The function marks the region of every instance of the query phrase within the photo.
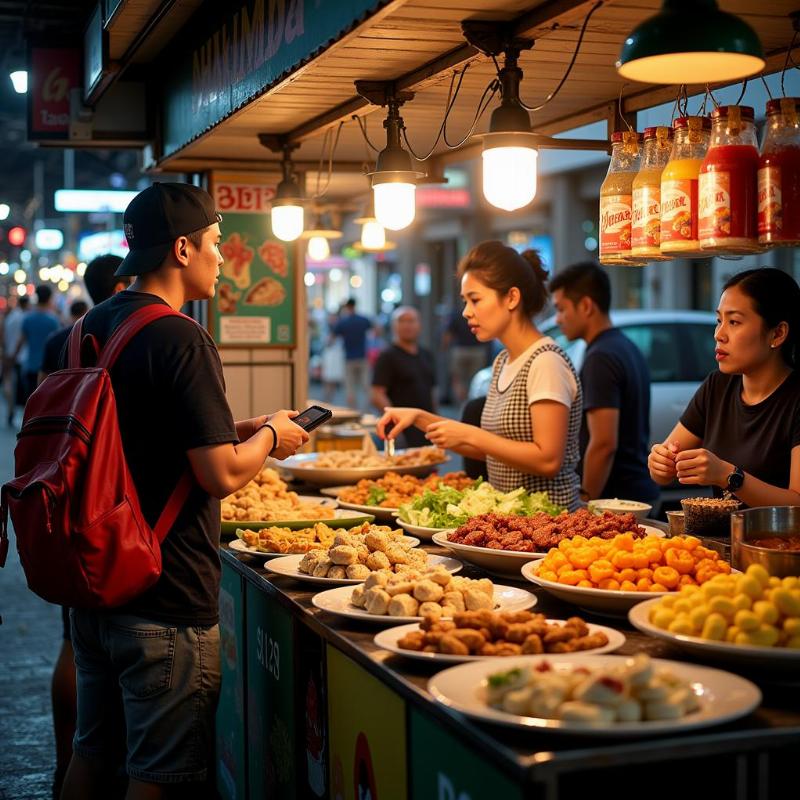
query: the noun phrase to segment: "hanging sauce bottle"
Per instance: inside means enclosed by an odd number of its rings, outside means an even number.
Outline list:
[[[758,172],[758,241],[763,245],[800,246],[800,98],[785,98],[767,101],[767,119]]]
[[[639,143],[642,136],[635,131],[613,132],[611,140],[612,146],[611,160],[607,175],[601,186],[600,195],[600,226],[599,261],[604,264],[638,264],[631,256],[632,215],[632,184],[640,166]]]
[[[699,254],[698,226],[698,186],[700,169],[708,147],[711,124],[707,117],[695,116],[678,118],[673,122],[674,140],[669,160],[662,173],[661,188],[661,238],[660,249],[662,253],[674,256]]]
[[[641,167],[632,185],[632,240],[631,255],[646,260],[662,260],[667,257],[660,253],[661,175],[671,153],[673,133],[669,126],[647,127],[644,132],[644,141]]]
[[[758,150],[753,107],[735,106],[719,106],[712,113],[712,129],[710,145],[701,168],[699,182],[699,236],[701,249],[707,252],[723,252],[737,254],[758,252],[757,227],[757,192]]]

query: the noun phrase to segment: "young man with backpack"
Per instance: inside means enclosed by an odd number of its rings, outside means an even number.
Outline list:
[[[247,483],[261,468],[268,454],[285,459],[309,438],[291,419],[298,412],[287,411],[234,423],[226,398],[220,358],[210,335],[194,321],[175,313],[189,301],[213,298],[221,264],[219,217],[207,192],[187,184],[158,183],[137,195],[124,214],[124,227],[131,251],[115,274],[136,277],[132,286],[90,310],[68,347],[81,340],[83,354],[96,342],[102,367],[105,344],[133,314],[164,313],[133,335],[109,367],[125,458],[143,516],[157,536],[169,509],[177,515],[161,545],[161,574],[152,585],[117,608],[72,608],[72,631],[78,684],[78,717],[73,756],[62,790],[64,800],[105,797],[115,760],[119,721],[113,711],[121,704],[127,742],[128,800],[203,795],[213,749],[215,713],[220,681],[218,620],[220,499]],[[177,505],[175,490],[183,484],[188,488],[185,500]]]

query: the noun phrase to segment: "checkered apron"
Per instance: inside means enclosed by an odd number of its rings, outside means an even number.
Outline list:
[[[486,458],[489,482],[497,489],[504,492],[511,491],[521,486],[532,492],[547,491],[551,501],[566,507],[571,511],[578,507],[579,479],[576,470],[579,460],[579,435],[582,413],[582,392],[580,380],[571,362],[564,351],[555,344],[546,344],[536,350],[531,357],[521,368],[509,387],[501,393],[498,388],[498,380],[501,372],[508,360],[508,352],[504,349],[495,360],[491,382],[481,419],[481,428],[509,440],[533,442],[533,429],[527,391],[528,376],[535,360],[541,353],[549,351],[558,353],[565,361],[574,376],[578,391],[570,409],[566,449],[560,472],[556,477],[551,479],[520,471],[490,456]]]

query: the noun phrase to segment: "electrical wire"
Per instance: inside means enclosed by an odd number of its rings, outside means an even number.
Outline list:
[[[784,98],[786,97],[785,85],[784,84],[786,72],[791,59],[793,66],[795,66],[791,54],[797,40],[798,30],[795,29],[791,42],[787,51],[786,56],[781,74],[780,84],[781,86],[781,91]]]
[[[765,79],[763,75],[760,78],[768,95],[770,99],[770,100],[774,99],[772,95],[768,84]]]
[[[500,83],[496,77],[485,88],[478,105],[475,115],[467,133],[458,143],[451,143],[447,138],[446,125],[443,134],[443,139],[447,147],[451,149],[456,149],[461,146],[473,135],[474,131],[487,108],[497,93],[500,89]],[[491,89],[491,93],[487,99],[487,94]]]
[[[526,110],[534,112],[542,109],[558,94],[568,78],[576,61],[589,22],[594,13],[604,4],[604,0],[599,0],[589,11],[584,20],[573,55],[565,73],[556,87],[545,99],[542,103],[536,106],[528,106],[520,99],[520,103]]]
[[[366,120],[354,113],[351,118],[357,122],[365,142],[374,152],[378,153],[382,150],[374,145],[369,138],[366,126]]]
[[[321,151],[319,166],[317,174],[316,191],[314,198],[321,198],[328,192],[331,183],[333,170],[333,162],[344,121],[340,121],[336,129],[335,136],[331,135],[333,128],[328,128],[323,139],[323,144]],[[328,143],[328,164],[325,185],[324,189],[320,190],[320,176],[322,171],[326,142]]]
[[[744,98],[747,89],[748,83],[748,79],[744,79],[742,86],[742,89],[740,94],[736,101],[735,105],[740,105]]]

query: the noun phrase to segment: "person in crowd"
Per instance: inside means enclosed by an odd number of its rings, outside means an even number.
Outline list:
[[[387,406],[413,406],[429,412],[435,412],[435,367],[433,355],[429,350],[419,345],[421,323],[418,311],[411,306],[399,306],[393,313],[391,319],[392,343],[380,353],[374,368],[371,392],[371,402],[381,413]],[[407,445],[416,447],[429,444],[422,432],[416,428],[407,428],[403,435]]]
[[[121,353],[110,374],[116,398],[123,449],[146,521],[153,526],[182,475],[189,469],[196,482],[179,516],[162,544],[162,575],[152,587],[124,606],[110,610],[72,609],[71,618],[77,675],[78,709],[74,751],[62,790],[63,800],[103,797],[118,742],[117,723],[112,712],[121,697],[126,739],[127,800],[216,796],[208,782],[213,749],[215,714],[220,685],[218,600],[221,572],[219,555],[220,499],[245,485],[261,469],[268,454],[283,460],[308,440],[308,434],[291,420],[298,412],[287,410],[234,423],[226,397],[220,357],[211,337],[198,323],[181,316],[167,316],[144,327]],[[123,214],[130,252],[116,272],[118,277],[136,276],[132,286],[93,308],[83,320],[84,331],[103,346],[113,331],[135,310],[156,304],[178,310],[189,301],[213,298],[223,260],[219,252],[220,220],[209,193],[188,184],[157,183],[136,195]]]
[[[647,464],[650,441],[650,374],[642,352],[610,321],[611,285],[607,274],[596,262],[581,262],[560,271],[551,279],[549,287],[556,311],[556,322],[569,340],[583,339],[587,345],[580,373],[584,413],[580,441],[582,461],[581,500],[619,497],[652,504],[658,500],[659,489],[650,477]]]
[[[800,377],[797,370],[800,342],[800,288],[792,277],[779,269],[764,268],[741,271],[726,282],[718,304],[715,335],[718,370],[708,375],[665,442],[654,445],[649,456],[650,475],[658,483],[665,486],[676,479],[685,486],[711,486],[717,495],[727,490],[748,506],[800,505]]]
[[[333,329],[332,336],[341,338],[344,344],[345,358],[345,368],[346,400],[348,407],[357,409],[362,407],[363,399],[366,395],[368,378],[367,345],[367,333],[373,326],[370,320],[356,312],[356,301],[351,297],[342,308],[340,318]]]
[[[333,331],[338,323],[340,317],[336,314],[330,314],[327,321],[328,329],[331,333],[322,351],[321,362],[321,376],[323,387],[323,397],[325,402],[329,404],[333,403],[337,393],[345,377],[345,357],[343,341],[333,335]]]
[[[573,510],[578,507],[578,465],[582,399],[579,377],[564,351],[540,332],[532,320],[543,308],[547,300],[546,273],[535,250],[519,253],[498,241],[486,241],[473,248],[460,263],[458,272],[465,306],[463,313],[473,334],[483,343],[498,338],[505,347],[494,361],[492,380],[479,427],[447,419],[418,408],[388,407],[377,427],[379,436],[395,438],[412,424],[424,431],[433,444],[485,462],[491,484],[503,492],[522,486],[531,491],[547,491],[552,501]]]
[[[16,405],[24,405],[23,366],[27,358],[27,346],[18,351],[17,347],[21,337],[23,319],[28,310],[30,298],[26,295],[19,297],[14,307],[10,309],[4,320],[3,329],[3,391],[7,405],[7,425],[13,428]]]
[[[473,335],[465,318],[458,310],[454,310],[449,320],[442,336],[442,346],[444,351],[450,354],[449,364],[452,387],[455,400],[460,406],[466,401],[472,377],[487,364],[488,349],[486,344],[480,341]]]
[[[60,326],[59,319],[53,311],[52,300],[52,288],[44,283],[36,287],[37,305],[24,317],[15,356],[19,355],[23,347],[27,347],[27,357],[23,366],[23,379],[26,399],[31,394],[38,384],[38,378],[42,363],[45,343],[50,334],[58,330]]]
[[[69,312],[70,320],[69,324],[50,334],[45,342],[41,368],[40,367],[37,384],[42,382],[46,376],[58,369],[60,353],[74,324],[85,315],[89,307],[85,300],[75,300],[70,305]]]

